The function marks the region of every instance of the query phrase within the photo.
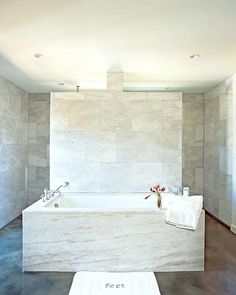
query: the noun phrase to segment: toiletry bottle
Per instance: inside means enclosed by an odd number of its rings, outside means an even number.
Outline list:
[[[190,193],[189,187],[183,187],[183,195],[184,197],[188,197],[189,195],[189,191]]]

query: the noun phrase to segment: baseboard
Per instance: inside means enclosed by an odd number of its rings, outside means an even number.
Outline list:
[[[234,232],[232,233],[236,234],[236,225],[231,224],[230,228],[231,232]]]

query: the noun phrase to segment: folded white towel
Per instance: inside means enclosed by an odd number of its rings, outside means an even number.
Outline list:
[[[162,197],[161,204],[161,208],[163,209],[167,209],[169,206],[171,204],[183,198],[181,197],[183,196],[173,194],[171,193],[162,193],[161,196]]]
[[[201,196],[191,196],[189,197],[182,197],[178,199],[178,201],[172,203],[167,207],[166,214],[166,222],[170,224],[174,225],[177,227],[194,230],[196,230],[201,213],[203,202],[203,197]]]

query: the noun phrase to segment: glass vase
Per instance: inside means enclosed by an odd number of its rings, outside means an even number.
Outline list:
[[[157,195],[157,208],[161,209],[161,208],[162,203],[161,205],[162,201],[161,195]]]

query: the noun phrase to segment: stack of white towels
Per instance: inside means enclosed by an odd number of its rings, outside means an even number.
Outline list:
[[[175,196],[168,194],[163,194],[162,199],[162,209],[166,209],[166,222],[177,227],[192,230],[196,230],[201,213],[203,204],[203,196],[198,195],[196,196],[182,197],[184,196]]]

